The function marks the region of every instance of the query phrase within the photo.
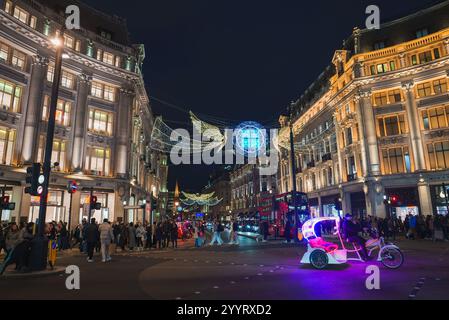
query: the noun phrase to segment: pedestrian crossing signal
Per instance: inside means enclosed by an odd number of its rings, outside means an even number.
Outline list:
[[[41,164],[39,163],[34,163],[32,166],[27,168],[27,172],[25,181],[26,181],[27,186],[25,189],[25,193],[29,194],[33,196],[39,196],[42,194],[43,188],[42,184],[45,182],[45,178],[43,179],[42,180],[41,173]]]

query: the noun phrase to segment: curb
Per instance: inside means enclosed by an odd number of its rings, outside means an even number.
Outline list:
[[[60,267],[55,267],[54,270],[48,270],[36,272],[24,273],[10,272],[6,272],[1,276],[0,277],[0,282],[2,278],[3,279],[21,279],[36,278],[40,278],[49,276],[62,274],[65,273],[66,267],[58,266]]]

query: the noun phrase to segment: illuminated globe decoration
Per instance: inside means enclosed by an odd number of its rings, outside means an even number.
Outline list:
[[[233,136],[235,148],[238,153],[247,157],[254,157],[259,155],[261,151],[265,150],[266,142],[266,134],[265,130],[259,123],[250,121],[241,123],[234,131],[234,135]]]

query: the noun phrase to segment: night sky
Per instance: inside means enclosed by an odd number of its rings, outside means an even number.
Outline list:
[[[127,19],[132,42],[145,44],[147,56],[144,67],[144,77],[150,96],[177,106],[172,108],[153,99],[152,106],[155,114],[162,114],[167,123],[174,128],[185,127],[189,120],[187,110],[219,119],[224,122],[249,120],[258,121],[266,125],[276,122],[280,114],[284,112],[292,100],[296,100],[301,94],[331,62],[334,51],[341,48],[343,40],[349,36],[355,26],[363,26],[366,18],[365,9],[368,5],[375,4],[381,8],[381,21],[386,21],[403,16],[440,1],[430,0],[339,1],[319,0],[312,1],[210,0],[84,0],[89,4],[107,13],[116,14]],[[206,183],[212,167],[195,166],[179,167],[170,166],[169,188],[173,188],[174,182],[178,179],[182,189],[200,190]]]

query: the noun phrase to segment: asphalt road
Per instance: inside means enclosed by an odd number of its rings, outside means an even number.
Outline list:
[[[375,262],[335,266],[326,270],[318,271],[308,266],[300,266],[299,261],[306,249],[293,245],[287,245],[280,242],[258,243],[250,239],[242,238],[240,246],[207,247],[200,249],[194,249],[191,242],[183,244],[181,248],[139,253],[117,253],[111,263],[101,263],[97,255],[95,263],[88,264],[84,256],[76,253],[58,259],[58,265],[78,265],[81,272],[81,290],[68,291],[65,286],[66,275],[56,275],[40,278],[8,279],[0,278],[0,299],[106,299],[110,300],[119,299],[218,300],[272,300],[345,299],[449,299],[449,244],[426,241],[401,241],[396,243],[403,249],[406,259],[402,269],[394,271],[388,270]],[[366,267],[370,264],[377,265],[380,269],[380,290],[367,290],[365,284],[367,278]]]

